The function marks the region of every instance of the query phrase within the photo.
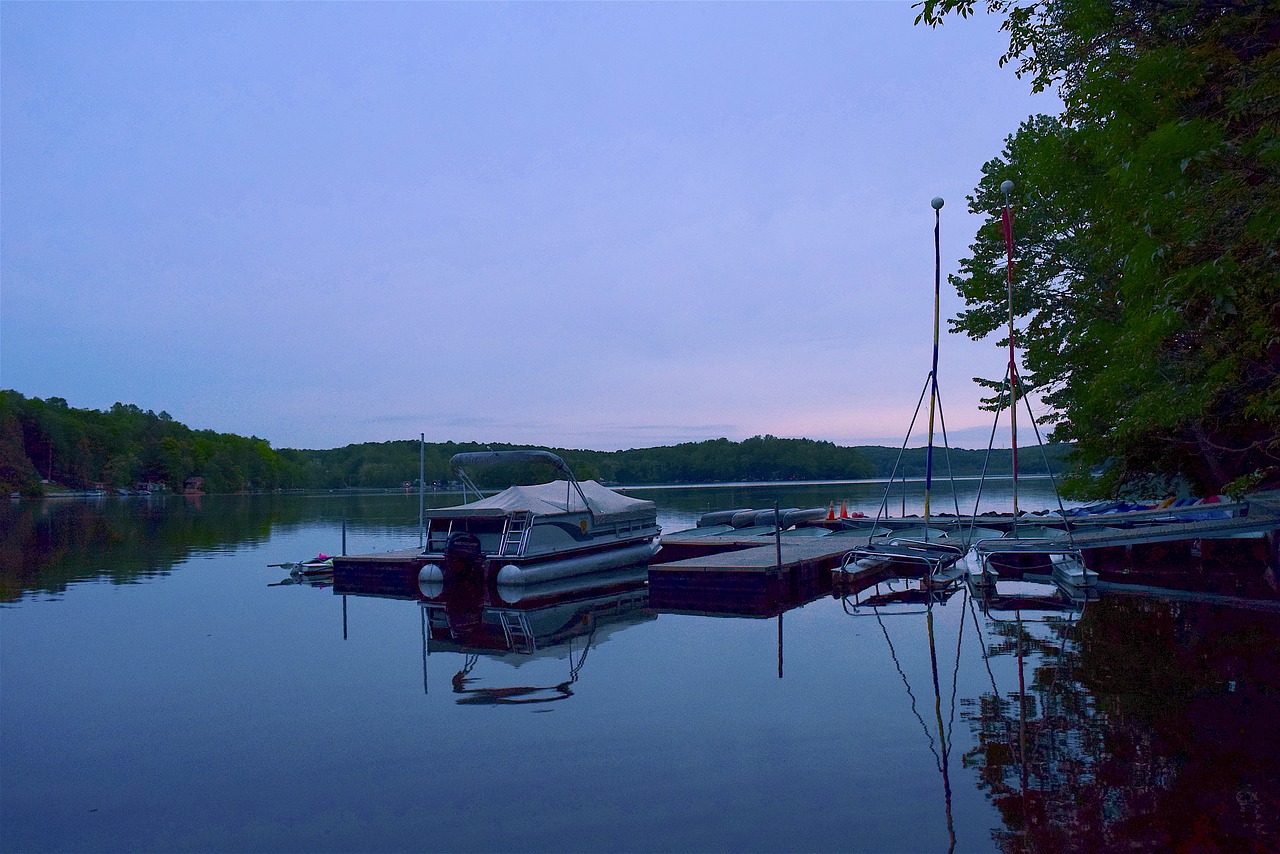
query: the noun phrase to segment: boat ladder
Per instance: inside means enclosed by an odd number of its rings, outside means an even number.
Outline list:
[[[523,554],[527,544],[528,535],[531,528],[532,514],[525,512],[512,513],[508,520],[503,533],[499,556],[506,557],[519,556]]]
[[[537,648],[536,640],[530,627],[525,612],[509,610],[499,610],[498,615],[503,629],[507,647],[513,651],[524,654],[532,654]]]

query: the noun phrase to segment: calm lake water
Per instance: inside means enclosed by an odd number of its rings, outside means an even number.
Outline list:
[[[891,601],[915,585],[893,581],[845,599],[826,591],[778,616],[742,617],[732,609],[652,601],[641,570],[518,601],[539,641],[535,654],[521,654],[450,640],[435,630],[447,604],[334,593],[331,587],[302,585],[268,565],[340,550],[344,520],[349,553],[417,545],[417,495],[325,495],[6,502],[0,510],[0,844],[3,851],[854,851],[1273,850],[1280,846],[1280,608],[1274,600],[1249,606],[1116,592],[1059,611],[1027,601],[1019,608],[984,607],[962,588],[941,602]],[[833,500],[874,515],[883,485],[827,484],[648,489],[633,493],[657,501],[664,530],[687,528],[707,509],[826,506]],[[1023,484],[1021,507],[1053,503],[1045,484]],[[983,509],[1008,507],[1009,494],[987,484]],[[1022,582],[1005,592],[1050,595],[1048,586]],[[972,511],[974,484],[961,484],[961,511]],[[1262,566],[1242,566],[1240,577],[1261,578]],[[457,495],[431,495],[432,504],[456,504]]]

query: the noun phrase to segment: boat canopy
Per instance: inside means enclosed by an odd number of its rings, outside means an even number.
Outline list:
[[[512,449],[500,451],[469,452],[456,454],[449,460],[452,471],[463,483],[463,497],[464,503],[469,492],[475,492],[478,497],[484,495],[467,473],[466,467],[483,467],[510,464],[539,463],[549,465],[566,476],[567,481],[578,494],[585,505],[589,508],[590,503],[573,473],[564,460],[552,452],[538,449]]]
[[[460,472],[468,467],[479,467],[506,464],[537,463],[547,464],[572,477],[572,472],[562,458],[549,451],[534,449],[510,449],[512,450],[469,452],[455,454],[450,460],[450,466],[455,473]]]
[[[572,512],[590,511],[598,523],[631,520],[653,520],[656,516],[656,505],[651,501],[628,497],[613,491],[593,480],[576,482],[580,490],[574,490],[569,481],[558,480],[549,483],[526,486],[512,486],[497,494],[459,506],[431,510],[427,513],[433,518],[504,515],[510,512],[529,512],[539,516],[561,515]],[[581,506],[584,498],[588,506]]]

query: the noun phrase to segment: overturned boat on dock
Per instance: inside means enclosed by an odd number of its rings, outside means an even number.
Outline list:
[[[622,495],[592,480],[578,481],[566,463],[557,455],[543,450],[512,450],[455,454],[449,463],[464,487],[464,499],[471,493],[482,495],[466,471],[480,466],[547,464],[563,475],[563,479],[530,486],[511,486],[501,492],[453,507],[433,509],[424,523],[426,563],[419,572],[420,582],[445,581],[461,575],[480,576],[504,585],[539,583],[645,562],[659,549],[660,530],[654,502]]]

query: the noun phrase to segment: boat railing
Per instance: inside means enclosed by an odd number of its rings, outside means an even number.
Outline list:
[[[1072,543],[1054,539],[1022,540],[1002,539],[998,540],[983,540],[975,543],[973,550],[979,561],[978,571],[984,578],[997,574],[991,564],[992,558],[1004,556],[1038,556],[1050,559],[1059,558],[1074,562],[1082,569],[1086,566],[1081,550]]]
[[[566,476],[567,484],[565,510],[571,510],[571,494],[575,490],[583,505],[583,509],[594,518],[594,510],[576,477],[562,458],[551,452],[538,449],[515,449],[498,451],[456,453],[450,460],[450,468],[463,485],[463,501],[467,502],[468,492],[474,492],[479,499],[484,496],[465,470],[467,466],[487,466],[526,463],[541,463],[549,465]]]
[[[841,571],[847,573],[849,564],[864,559],[877,559],[889,562],[917,563],[924,565],[931,576],[956,563],[963,555],[963,551],[955,546],[934,542],[924,543],[905,541],[890,544],[872,543],[849,550],[842,558]]]
[[[983,555],[1018,554],[1033,554],[1079,556],[1081,551],[1072,545],[1056,539],[1012,539],[1002,538],[977,541],[974,546],[974,550]]]

